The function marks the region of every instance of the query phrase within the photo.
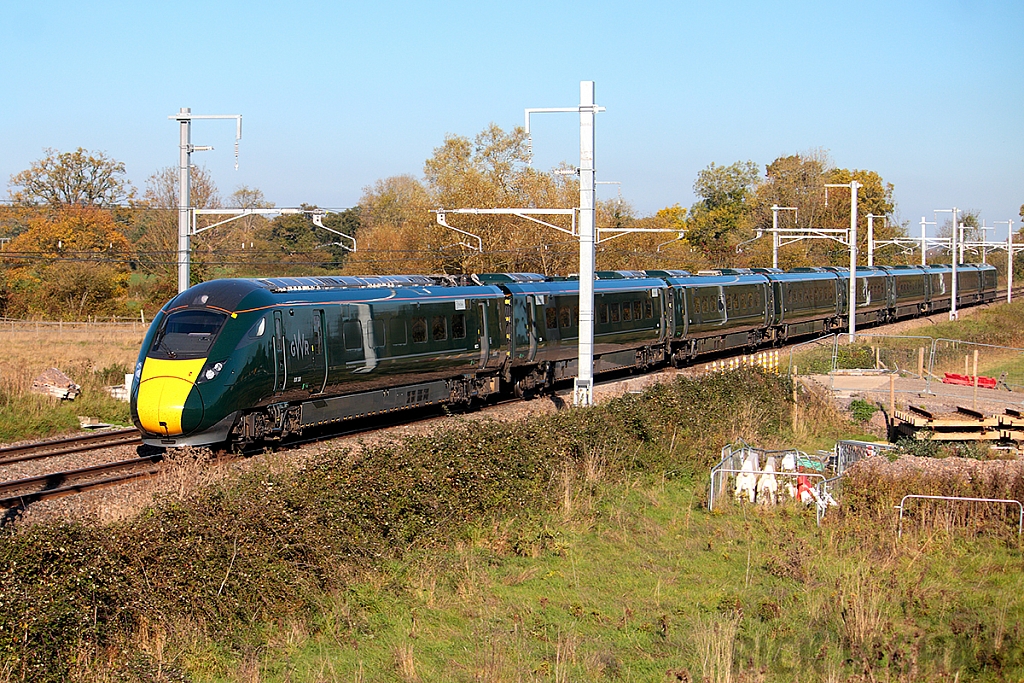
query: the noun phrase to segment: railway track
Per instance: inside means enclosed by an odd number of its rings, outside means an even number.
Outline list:
[[[81,467],[4,481],[0,481],[0,509],[22,508],[29,503],[152,475],[157,471],[156,463],[161,459],[161,454]],[[128,428],[36,442],[0,448],[0,467],[89,452],[118,446],[142,444],[141,437],[136,429]]]
[[[37,442],[0,448],[0,465],[4,465],[94,450],[119,445],[133,445],[143,443],[138,430],[134,428],[127,428],[58,439]]]
[[[162,458],[162,454],[155,454],[131,459],[4,482],[0,482],[0,508],[7,509],[21,507],[37,501],[81,492],[154,475],[159,472],[158,464]]]

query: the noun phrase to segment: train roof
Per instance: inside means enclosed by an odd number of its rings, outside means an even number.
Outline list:
[[[220,279],[208,281],[194,286],[176,296],[164,307],[165,311],[183,308],[205,307],[231,312],[250,310],[276,305],[298,304],[341,303],[381,300],[455,300],[465,298],[499,298],[504,296],[503,291],[494,285],[463,284],[431,276],[389,276],[353,278],[338,276],[311,278]]]
[[[716,286],[732,284],[763,284],[768,281],[765,275],[753,272],[730,274],[721,274],[717,271],[704,271],[700,274],[695,275],[689,274],[677,277],[673,276],[664,278],[665,281],[674,286]]]
[[[579,290],[579,281],[575,279],[566,279],[564,280],[549,280],[538,282],[507,283],[500,286],[512,294],[576,294]],[[641,291],[665,287],[665,281],[659,278],[640,278],[600,279],[594,281],[594,288],[596,292],[633,291]]]

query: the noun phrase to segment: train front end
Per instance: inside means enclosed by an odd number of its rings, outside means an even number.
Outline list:
[[[208,445],[226,441],[238,412],[225,409],[225,395],[232,387],[226,376],[234,374],[228,368],[232,361],[224,350],[235,348],[236,306],[254,287],[245,281],[221,280],[198,285],[175,297],[155,318],[144,340],[134,372],[130,402],[132,419],[142,433],[144,444],[168,447]]]

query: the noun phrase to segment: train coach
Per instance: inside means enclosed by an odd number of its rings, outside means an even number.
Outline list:
[[[311,427],[429,405],[466,404],[506,394],[526,396],[550,389],[554,383],[576,376],[579,329],[579,280],[528,274],[488,274],[469,277],[408,276],[279,278],[215,280],[197,285],[173,298],[155,317],[143,342],[130,392],[131,415],[147,444],[162,447],[272,441]],[[678,270],[600,272],[595,283],[594,332],[594,374],[623,369],[643,370],[668,361],[681,366],[705,354],[756,347],[843,328],[848,311],[849,271],[839,268],[813,268],[784,272],[774,269],[726,269],[694,275]],[[943,310],[951,305],[951,268],[857,268],[857,324],[867,324]],[[995,299],[995,270],[990,266],[962,265],[957,303],[967,305]]]

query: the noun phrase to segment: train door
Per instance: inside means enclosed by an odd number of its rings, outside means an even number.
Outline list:
[[[488,313],[488,304],[486,301],[478,303],[480,318],[480,323],[478,327],[479,341],[478,345],[480,350],[479,365],[479,369],[486,368],[490,355],[490,343]]]
[[[283,391],[287,384],[286,338],[285,334],[282,311],[274,311],[274,335],[272,341],[274,361],[274,392]]]
[[[326,351],[324,341],[324,312],[320,309],[311,310],[299,308],[289,310],[287,317],[287,328],[282,327],[286,374],[284,373],[281,388],[301,389],[313,393],[322,393],[326,378]]]

